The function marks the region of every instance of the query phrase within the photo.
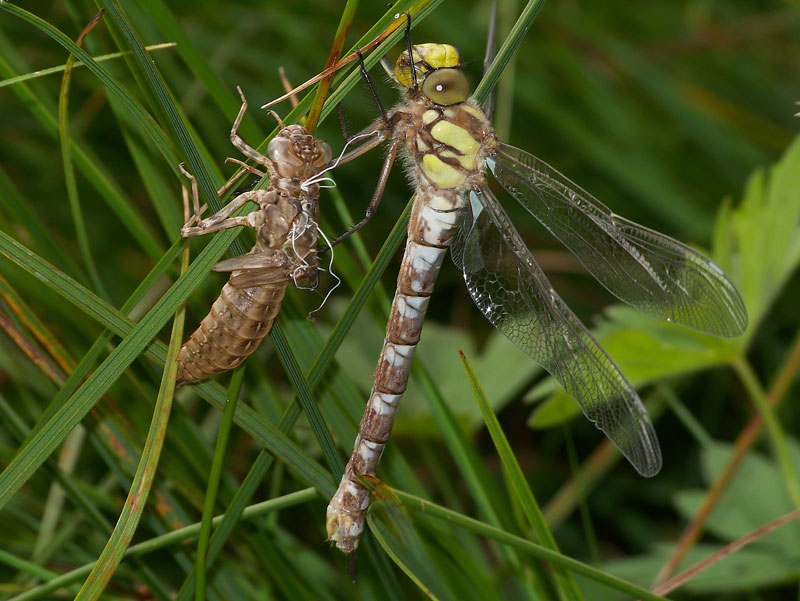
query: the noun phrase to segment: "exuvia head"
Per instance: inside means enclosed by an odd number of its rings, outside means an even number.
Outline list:
[[[318,173],[320,169],[329,163],[332,157],[332,150],[326,142],[317,140],[300,125],[289,125],[281,130],[268,144],[267,153],[273,162],[280,177],[306,179]]]
[[[394,76],[398,83],[408,90],[409,95],[418,96],[420,95],[438,105],[447,106],[465,101],[469,95],[469,86],[466,78],[461,69],[459,53],[456,48],[447,44],[428,43],[412,46],[413,63],[409,58],[408,51],[402,52],[395,63]],[[412,74],[412,67],[416,78],[417,89],[414,89],[414,78]]]

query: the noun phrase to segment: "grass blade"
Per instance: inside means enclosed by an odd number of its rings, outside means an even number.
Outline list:
[[[553,551],[558,553],[558,547],[531,490],[490,405],[485,396],[475,373],[464,354],[460,353],[463,364],[471,387],[481,410],[485,422],[497,450],[509,482],[510,487],[523,510],[536,537],[545,546]],[[579,600],[583,598],[571,574],[554,565],[555,575],[562,593],[569,599]]]

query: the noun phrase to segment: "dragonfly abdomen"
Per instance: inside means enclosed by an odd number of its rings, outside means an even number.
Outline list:
[[[414,353],[419,340],[425,314],[441,265],[458,227],[463,203],[462,193],[483,183],[483,160],[494,148],[494,134],[483,126],[485,117],[478,107],[467,102],[445,107],[424,100],[402,108],[394,116],[393,136],[404,141],[417,189],[417,195],[408,225],[408,240],[401,266],[383,347],[376,370],[374,382],[353,451],[337,491],[327,509],[326,529],[330,538],[345,554],[355,550],[364,527],[365,516],[369,503],[369,492],[357,479],[358,475],[375,476],[382,452],[391,431],[400,397],[406,389]]]
[[[269,332],[281,306],[288,282],[284,281],[279,283],[239,289],[227,283],[198,328],[184,344],[179,354],[179,367],[176,381],[178,385],[196,382],[215,374],[230,370],[238,366],[257,349],[263,339]]]

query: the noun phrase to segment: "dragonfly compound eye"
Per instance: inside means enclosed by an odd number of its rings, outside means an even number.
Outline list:
[[[446,106],[464,102],[469,97],[469,86],[466,77],[460,70],[451,68],[440,69],[430,73],[425,79],[422,88],[424,95],[436,104]]]
[[[331,161],[332,157],[332,151],[330,147],[326,142],[322,141],[317,141],[317,150],[319,158],[315,161],[315,165],[322,166],[327,165]]]
[[[300,166],[304,163],[297,155],[292,141],[287,137],[277,136],[268,143],[267,153],[269,157],[276,165],[295,166]]]

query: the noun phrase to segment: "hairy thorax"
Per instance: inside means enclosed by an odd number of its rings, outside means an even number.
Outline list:
[[[472,99],[450,106],[440,106],[428,101],[408,103],[398,112],[399,124],[394,134],[403,138],[406,149],[406,161],[420,192],[424,192],[429,188],[459,191],[479,188],[484,182],[484,159],[495,151],[497,142],[490,124],[480,107]]]

